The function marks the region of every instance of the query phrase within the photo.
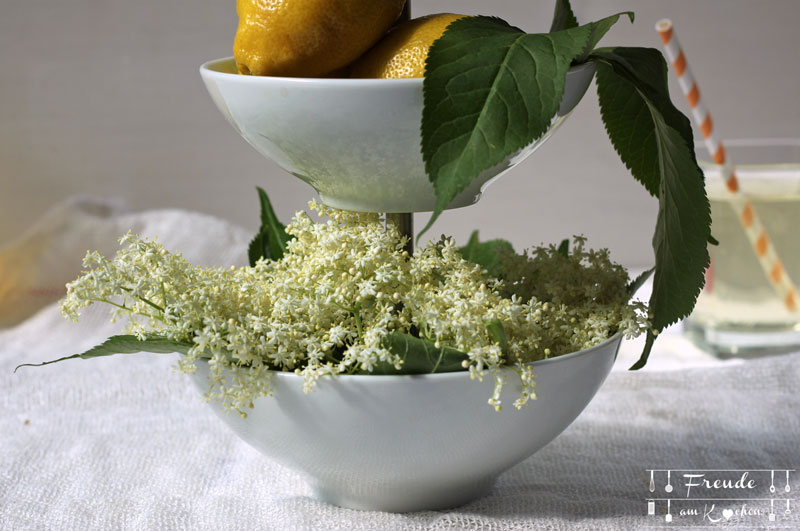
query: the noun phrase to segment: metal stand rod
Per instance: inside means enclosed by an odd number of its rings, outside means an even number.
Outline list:
[[[402,235],[408,238],[405,248],[410,257],[413,253],[414,246],[413,235],[413,213],[385,213],[386,224],[393,223]]]
[[[413,230],[413,213],[386,213],[385,216],[386,227],[390,223],[394,224],[402,235],[408,237],[405,249],[411,257],[414,247]],[[395,24],[399,24],[410,20],[411,16],[411,0],[406,0],[402,13]]]

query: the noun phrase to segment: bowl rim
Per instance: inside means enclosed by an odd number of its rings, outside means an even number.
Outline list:
[[[410,379],[417,380],[437,380],[460,379],[470,375],[468,370],[440,373],[414,374],[385,375],[365,374],[336,374],[331,381],[355,379],[360,382],[373,381],[389,382]],[[546,359],[534,361],[526,364],[535,368],[553,364],[564,363],[587,356],[596,351],[605,348],[611,343],[623,340],[623,331],[620,330],[602,342],[588,348]],[[283,378],[302,379],[303,376],[290,371],[279,371],[271,370],[269,375],[275,375]],[[501,368],[501,370],[512,370],[511,366]],[[197,361],[208,361],[203,358]],[[331,380],[326,375],[325,380]]]
[[[277,84],[284,85],[342,87],[357,88],[379,86],[396,86],[401,87],[406,86],[415,87],[423,85],[424,78],[399,78],[395,79],[367,78],[315,78],[244,75],[222,72],[212,68],[218,65],[235,61],[233,55],[204,62],[199,68],[201,76],[208,76],[222,80],[246,84],[263,85]],[[596,67],[591,63],[587,62],[571,66],[567,75]]]
[[[315,78],[271,76],[260,76],[235,74],[216,70],[212,67],[234,61],[234,57],[230,56],[205,62],[200,67],[201,75],[214,77],[223,80],[246,84],[261,85],[279,84],[283,85],[326,86],[374,86],[379,84],[383,85],[406,86],[422,86],[423,78],[382,79],[374,78]]]

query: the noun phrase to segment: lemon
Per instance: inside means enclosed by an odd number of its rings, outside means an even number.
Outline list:
[[[426,60],[431,44],[442,35],[449,24],[465,15],[445,13],[425,16],[397,25],[377,44],[351,66],[350,75],[355,78],[415,78],[424,77]]]
[[[344,67],[361,55],[383,36],[401,14],[405,0],[237,0],[238,25],[233,49],[238,71],[243,74],[278,76],[319,77]]]

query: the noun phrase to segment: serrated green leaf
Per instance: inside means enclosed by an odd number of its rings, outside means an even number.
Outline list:
[[[472,233],[467,245],[459,248],[462,257],[466,260],[479,265],[486,269],[490,276],[498,276],[501,263],[501,255],[506,252],[514,254],[514,250],[511,243],[503,239],[496,239],[483,242],[479,242],[478,232],[477,230]]]
[[[261,187],[257,187],[260,202],[261,218],[261,226],[258,232],[248,247],[248,257],[251,266],[254,266],[257,261],[263,257],[267,259],[278,260],[282,258],[286,250],[286,244],[291,238],[285,231],[285,226],[279,222],[275,214],[267,194]]]
[[[652,323],[654,328],[659,331],[689,314],[704,284],[704,273],[709,264],[707,244],[711,220],[709,203],[706,195],[702,173],[690,154],[691,149],[680,134],[664,122],[662,117],[653,108],[653,113],[659,149],[659,161],[662,171],[662,189],[659,199],[659,212],[653,242],[656,258],[653,293],[650,304],[654,315]]]
[[[248,246],[248,258],[250,266],[254,266],[259,259],[264,258],[271,259],[271,252],[265,234],[260,229]]]
[[[579,24],[572,10],[569,0],[556,0],[553,18],[550,29],[551,33],[575,27],[577,27]]]
[[[650,111],[646,102],[651,101],[668,124],[675,129],[688,141],[693,142],[691,123],[672,103],[668,91],[668,71],[663,56],[658,50],[647,48],[617,48],[595,49],[590,58],[608,66],[597,70],[596,80],[602,120],[612,144],[626,166],[654,197],[659,197],[660,174],[658,152]],[[691,154],[696,163],[693,148]]]
[[[483,171],[496,165],[538,138],[547,130],[560,105],[564,90],[565,77],[571,62],[584,48],[591,31],[590,27],[578,27],[551,34],[526,34],[499,19],[486,17],[467,17],[455,21],[431,47],[426,63],[426,74],[423,84],[422,153],[427,173],[434,187],[437,199],[434,213],[422,233],[431,225],[445,207]]]
[[[585,62],[588,57],[595,48],[599,42],[618,20],[620,16],[627,15],[631,23],[633,23],[635,16],[632,11],[622,12],[588,24],[590,31],[589,39],[582,52],[573,62],[580,63]]]
[[[642,287],[647,280],[653,273],[655,270],[655,266],[643,272],[639,275],[626,286],[626,291],[629,297],[629,298],[633,297],[638,290]]]
[[[614,72],[606,68],[600,68],[596,73],[596,82],[602,118],[609,138],[622,161],[632,174],[647,190],[652,195],[658,198],[660,178],[656,144],[650,111],[642,98],[638,96],[635,86],[629,83],[623,84],[614,81]]]
[[[697,164],[690,122],[670,101],[666,79],[666,65],[659,51],[640,48],[615,48],[596,52],[591,56],[600,62],[597,80],[602,116],[613,145],[633,174],[660,202],[653,244],[656,261],[652,294],[649,302],[653,328],[658,331],[690,314],[704,282],[704,272],[709,263],[707,245],[710,235],[710,206],[706,195],[702,171]],[[643,353],[632,369],[645,366],[656,336],[649,332]]]
[[[499,19],[488,17],[467,17],[454,21],[431,47],[426,62],[426,72],[423,85],[422,154],[427,174],[433,185],[437,200],[431,217],[420,235],[428,229],[452,200],[482,172],[497,165],[537,139],[547,131],[561,104],[566,74],[573,60],[586,55],[596,42],[620,18],[618,14],[596,22],[547,34],[527,34]]]
[[[16,367],[14,373],[19,367],[32,366],[42,366],[72,359],[88,359],[119,354],[127,354],[143,352],[158,353],[179,353],[186,354],[191,347],[191,343],[178,342],[159,336],[152,336],[140,341],[135,335],[119,335],[111,337],[101,344],[90,349],[86,352],[36,364],[23,364]]]
[[[448,347],[437,348],[433,342],[406,334],[398,332],[392,332],[383,338],[383,346],[394,354],[398,355],[404,360],[400,371],[387,362],[376,363],[371,372],[361,370],[361,374],[391,375],[396,374],[422,374],[464,371],[463,361],[468,360],[468,356],[459,350]]]

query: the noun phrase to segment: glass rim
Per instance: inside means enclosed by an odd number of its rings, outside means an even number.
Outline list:
[[[735,159],[732,164],[735,168],[747,170],[747,171],[768,169],[773,171],[785,168],[796,168],[800,166],[800,138],[784,137],[777,137],[775,138],[744,138],[730,139],[722,140],[726,150],[734,150],[752,148],[787,148],[796,150],[796,156],[795,160],[783,162],[769,163],[752,163],[738,164]],[[697,156],[698,163],[702,169],[720,169],[724,166],[716,163],[712,161],[707,153]],[[695,151],[699,153],[705,151],[705,143],[702,141],[695,141]]]

